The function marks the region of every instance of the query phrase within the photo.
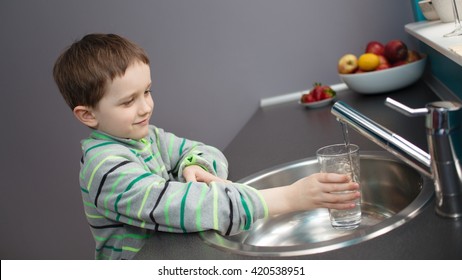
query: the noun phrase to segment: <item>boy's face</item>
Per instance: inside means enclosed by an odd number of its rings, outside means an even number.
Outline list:
[[[134,139],[138,140],[148,135],[148,127],[154,106],[153,100],[151,96],[151,82],[150,69],[149,65],[137,62],[127,68],[124,76],[120,77],[116,77],[113,81],[108,83],[105,94],[96,107],[91,109],[97,124],[94,128],[117,137]]]

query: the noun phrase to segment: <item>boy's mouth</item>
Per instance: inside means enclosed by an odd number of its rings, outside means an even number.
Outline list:
[[[149,119],[145,119],[139,122],[133,123],[136,125],[144,125],[148,124]]]

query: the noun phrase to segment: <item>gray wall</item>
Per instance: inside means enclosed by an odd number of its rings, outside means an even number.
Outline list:
[[[152,123],[180,135],[223,148],[227,145],[259,106],[259,99],[306,89],[315,81],[331,84],[340,82],[335,68],[338,58],[346,52],[360,53],[369,40],[385,41],[399,37],[412,45],[411,38],[404,33],[403,25],[413,20],[409,1],[397,0],[311,0],[152,0],[134,1],[112,0],[84,0],[74,1],[52,0],[1,0],[0,5],[0,77],[2,133],[1,142],[0,247],[0,259],[84,259],[93,257],[93,243],[83,215],[77,178],[79,157],[79,140],[88,134],[88,130],[76,121],[60,96],[52,80],[51,71],[55,59],[64,48],[87,33],[95,32],[118,33],[135,41],[145,48],[152,61],[153,86],[156,105]]]

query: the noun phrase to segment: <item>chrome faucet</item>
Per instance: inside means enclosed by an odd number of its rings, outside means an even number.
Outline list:
[[[441,101],[429,103],[425,108],[412,109],[388,97],[384,104],[408,116],[426,116],[427,141],[430,155],[413,144],[356,111],[341,101],[337,101],[332,107],[331,112],[339,121],[347,124],[364,136],[374,142],[424,174],[432,178],[435,186],[436,200],[435,212],[441,216],[452,218],[462,218],[462,167],[461,163],[462,157],[462,104],[457,102]]]

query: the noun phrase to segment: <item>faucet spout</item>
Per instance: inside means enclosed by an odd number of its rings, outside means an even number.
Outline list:
[[[338,100],[333,106],[331,110],[332,114],[337,117],[337,121],[344,122],[364,136],[399,158],[427,176],[432,177],[431,168],[431,162],[430,155],[405,139],[382,126],[358,112],[343,102]]]
[[[389,98],[386,101],[386,105],[408,116],[425,116],[429,154],[419,148],[405,139],[382,126],[356,111],[341,101],[336,102],[332,107],[331,112],[339,121],[347,124],[364,136],[396,156],[422,173],[432,178],[435,186],[436,202],[435,212],[441,216],[455,219],[462,218],[462,149],[460,145],[462,138],[462,104],[457,102],[439,101],[427,104],[426,108],[413,109]]]

